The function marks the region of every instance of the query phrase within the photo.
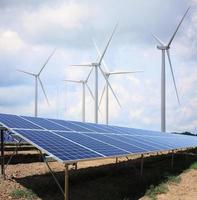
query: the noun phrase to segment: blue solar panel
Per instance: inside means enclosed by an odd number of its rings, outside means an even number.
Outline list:
[[[49,130],[58,130],[71,131],[71,130],[63,126],[57,124],[57,123],[50,121],[46,119],[41,118],[29,117],[21,116],[25,119],[33,123],[38,125],[43,128]]]
[[[13,115],[4,114],[0,114],[0,120],[1,124],[2,124],[9,127],[10,128],[16,128],[31,129],[42,129],[42,128],[38,126],[27,121],[19,116]]]
[[[2,114],[0,114],[0,124],[7,128],[14,133],[41,150],[52,156],[58,160],[64,162],[72,162],[82,160],[87,160],[108,157],[116,157],[134,154],[138,154],[185,148],[197,147],[197,137],[192,136],[188,136],[166,133],[123,127],[78,122],[53,119],[36,118],[32,117],[21,116]]]
[[[74,160],[103,157],[92,150],[91,150],[73,142],[63,137],[60,137],[48,131],[39,131],[21,130],[17,130],[17,133],[21,134],[21,135],[32,143],[39,148],[41,146],[42,150],[46,151],[50,154],[54,155],[57,158],[62,161],[73,160]]]
[[[76,122],[72,121],[72,123],[74,123],[86,128],[89,130],[94,131],[92,132],[104,133],[108,133],[113,132],[100,125],[99,126],[92,123],[90,123]]]
[[[105,156],[123,155],[125,154],[125,155],[129,153],[129,152],[112,145],[107,143],[103,141],[100,141],[96,139],[89,137],[86,135],[82,133],[64,132],[56,132],[57,134],[69,139],[75,142],[82,144],[82,145],[87,147]]]
[[[80,124],[68,121],[60,120],[52,119],[48,119],[52,122],[54,122],[65,127],[66,128],[70,129],[68,130],[71,131],[69,130],[80,132],[89,132],[93,131],[91,130],[80,125]]]
[[[138,143],[131,142],[120,140],[119,136],[117,135],[98,134],[94,133],[96,134],[85,134],[88,135],[91,137],[105,142],[118,147],[127,151],[128,152],[132,153],[130,154],[146,152],[156,151],[156,149],[158,148],[145,145],[143,146]]]

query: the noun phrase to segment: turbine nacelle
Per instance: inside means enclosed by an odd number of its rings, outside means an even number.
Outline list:
[[[99,66],[101,64],[97,63],[91,63],[92,66],[95,67]]]
[[[111,74],[109,72],[105,72],[106,77],[109,77]]]
[[[170,48],[170,46],[165,45],[167,46],[161,45],[157,45],[157,49],[162,50],[169,50]]]

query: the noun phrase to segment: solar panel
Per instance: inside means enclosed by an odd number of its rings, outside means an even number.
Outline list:
[[[125,156],[133,154],[139,154],[186,148],[192,148],[197,147],[197,137],[191,136],[180,135],[169,133],[163,133],[155,131],[146,130],[130,128],[126,127],[112,126],[101,124],[86,123],[53,119],[38,118],[4,114],[0,114],[0,124],[26,141],[30,143],[42,151],[53,157],[57,160],[66,163],[70,163],[79,161],[110,157],[116,157]]]

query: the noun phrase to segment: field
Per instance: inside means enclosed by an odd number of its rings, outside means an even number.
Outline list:
[[[142,178],[140,175],[140,157],[136,156],[128,159],[119,159],[118,163],[113,159],[84,162],[78,164],[78,168],[76,171],[72,165],[69,171],[69,195],[71,200],[129,200],[142,199],[140,200],[155,199],[163,200],[172,199],[189,199],[193,200],[197,195],[197,189],[196,185],[197,179],[197,155],[191,152],[188,154],[177,152],[174,158],[174,169],[171,168],[171,154],[158,154],[146,156],[144,160],[144,169]],[[18,155],[15,156],[6,171],[7,175],[7,180],[0,180],[0,200],[15,199],[26,200],[30,199],[43,200],[64,200],[63,196],[54,181],[45,163],[41,161],[39,154],[35,151],[25,152],[20,151]],[[51,162],[50,165],[62,186],[64,189],[64,167],[60,164],[56,162]],[[6,154],[6,161],[9,157],[9,153]]]

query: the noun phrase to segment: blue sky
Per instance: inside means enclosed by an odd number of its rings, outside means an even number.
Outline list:
[[[39,116],[77,120],[81,120],[81,85],[65,84],[62,80],[66,78],[73,79],[85,79],[89,69],[77,67],[70,67],[70,65],[97,61],[98,56],[92,42],[92,37],[96,40],[99,47],[102,51],[115,24],[119,20],[119,25],[109,49],[104,59],[111,71],[122,70],[143,70],[143,73],[127,76],[114,76],[109,79],[121,102],[121,110],[110,93],[110,123],[147,129],[160,130],[160,87],[161,53],[156,48],[156,44],[150,33],[158,35],[163,41],[167,42],[187,7],[191,5],[191,10],[185,19],[171,46],[171,56],[181,103],[180,107],[176,98],[169,66],[167,62],[166,69],[167,82],[166,86],[167,118],[167,131],[189,131],[196,132],[197,124],[197,75],[197,64],[196,60],[197,40],[196,36],[197,30],[197,0],[148,0],[128,0],[122,1],[118,0],[96,1],[92,0],[74,1],[54,1],[50,0],[42,1],[29,0],[25,1],[8,1],[1,0],[0,5],[0,66],[0,112],[28,115],[34,115],[34,80],[30,77],[19,73],[15,69],[21,69],[37,73],[54,47],[58,50],[41,75],[50,101],[50,107],[47,104],[39,87]],[[87,92],[86,113],[88,121],[94,121],[94,107],[92,99]],[[104,100],[101,105],[101,113],[99,117],[99,122],[104,123]],[[105,82],[100,74],[99,85],[99,92],[100,96]],[[94,91],[94,77],[92,73],[89,84]]]

